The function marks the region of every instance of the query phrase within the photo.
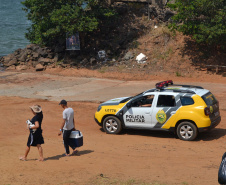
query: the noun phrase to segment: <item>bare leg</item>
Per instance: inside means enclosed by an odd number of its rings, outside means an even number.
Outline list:
[[[25,160],[27,160],[27,156],[30,150],[30,147],[27,146],[25,151],[25,155],[24,156],[19,158],[21,160],[27,161]]]
[[[44,161],[43,152],[43,150],[40,144],[37,145],[37,146],[39,153],[40,157],[39,161]]]

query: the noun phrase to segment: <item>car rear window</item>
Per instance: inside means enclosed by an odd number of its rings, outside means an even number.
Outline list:
[[[171,95],[159,95],[157,105],[157,107],[172,107],[176,106],[175,99],[175,97]]]
[[[194,104],[194,100],[190,97],[182,97],[180,98],[181,100],[181,104],[184,106],[189,105],[193,105]]]
[[[213,105],[217,103],[217,101],[213,94],[210,92],[202,96],[203,99],[207,105]]]

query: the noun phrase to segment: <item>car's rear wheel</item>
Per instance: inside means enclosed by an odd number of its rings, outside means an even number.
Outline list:
[[[122,125],[120,120],[116,117],[112,116],[109,116],[105,118],[103,122],[103,129],[104,129],[106,133],[111,134],[116,134],[120,133],[122,129]]]
[[[178,125],[177,130],[177,135],[181,140],[188,141],[194,140],[197,136],[198,132],[197,128],[193,123],[185,121],[186,122],[182,122]]]

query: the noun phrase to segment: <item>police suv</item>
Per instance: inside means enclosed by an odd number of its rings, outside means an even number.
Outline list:
[[[95,114],[95,121],[101,126],[102,126],[106,133],[111,134],[117,134],[123,129],[129,128],[136,129],[163,130],[175,132],[179,138],[186,141],[190,141],[195,139],[199,132],[207,131],[217,126],[221,120],[219,109],[219,103],[211,92],[199,86],[173,84],[172,80],[156,83],[156,88],[151,89],[132,97],[125,97],[113,99],[102,103],[98,108]]]

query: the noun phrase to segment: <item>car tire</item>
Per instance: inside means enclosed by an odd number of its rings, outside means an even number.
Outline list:
[[[103,122],[103,128],[106,133],[111,134],[116,134],[120,133],[122,129],[122,125],[120,120],[116,117],[112,116],[109,116],[105,118]]]
[[[198,132],[197,128],[193,123],[185,121],[186,122],[182,122],[178,125],[177,130],[177,136],[182,140],[186,141],[190,141],[194,140],[197,136]]]

